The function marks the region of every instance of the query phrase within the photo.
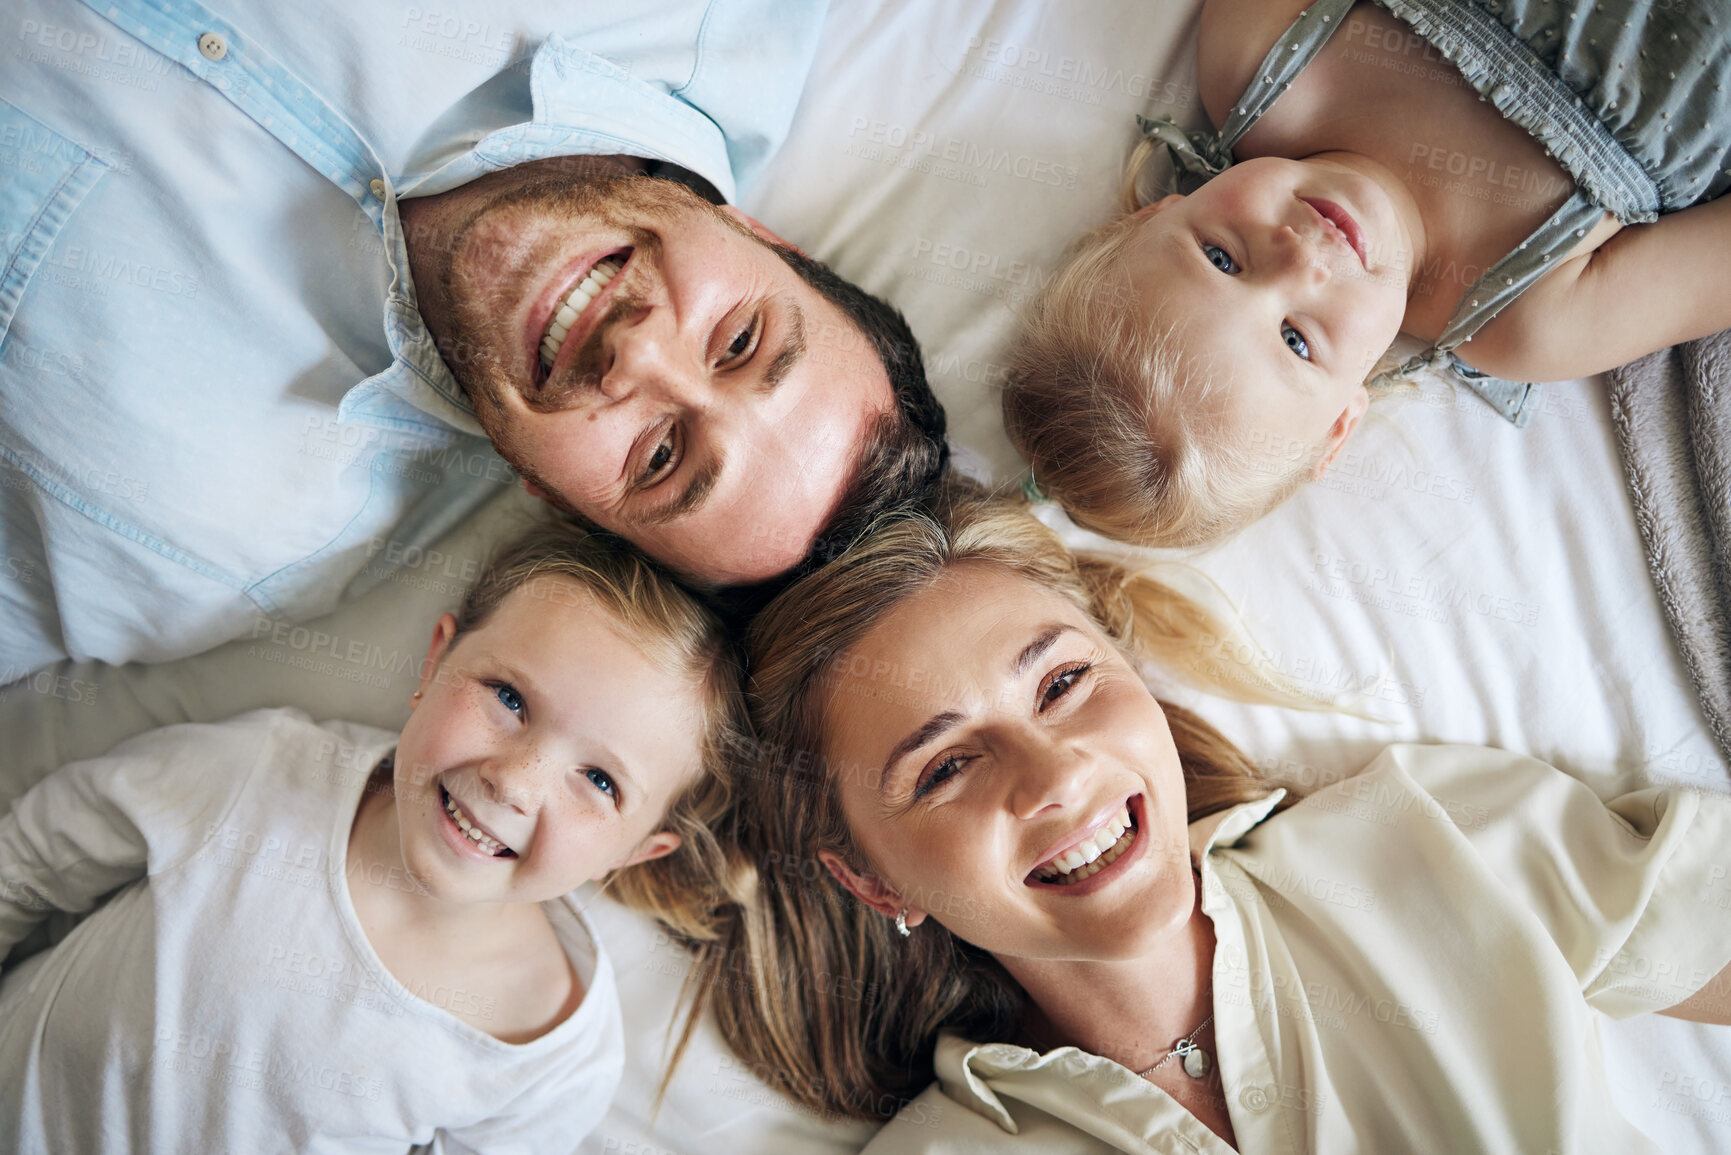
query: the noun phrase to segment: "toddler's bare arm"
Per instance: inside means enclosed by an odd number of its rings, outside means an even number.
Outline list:
[[[1457,352],[1476,368],[1508,379],[1534,381],[1563,380],[1605,371],[1654,351],[1731,328],[1731,200],[1730,196],[1663,217],[1655,223],[1625,227],[1592,252],[1568,260],[1532,287]]]
[[[1684,1020],[1721,1025],[1731,1025],[1731,968],[1722,971],[1688,998],[1668,1009],[1659,1013]]]

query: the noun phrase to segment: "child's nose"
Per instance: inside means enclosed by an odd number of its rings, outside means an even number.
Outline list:
[[[1283,225],[1276,231],[1275,247],[1279,257],[1279,265],[1286,273],[1299,277],[1308,282],[1320,284],[1329,280],[1330,269],[1320,250],[1319,242],[1289,225]]]
[[[508,757],[488,760],[480,769],[479,778],[482,791],[487,801],[525,813],[532,807],[538,778],[533,755]]]

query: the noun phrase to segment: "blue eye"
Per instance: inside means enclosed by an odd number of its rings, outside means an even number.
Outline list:
[[[1218,246],[1205,243],[1202,247],[1205,256],[1218,270],[1229,275],[1234,275],[1240,271],[1238,265],[1226,251]]]
[[[521,716],[525,708],[525,703],[520,693],[513,687],[506,683],[494,683],[492,687],[500,703],[513,713]]]
[[[604,771],[594,768],[587,768],[584,772],[590,783],[603,793],[616,800],[618,795],[618,790],[612,778]]]
[[[1305,361],[1310,361],[1310,353],[1307,341],[1299,331],[1289,324],[1283,324],[1281,331],[1282,337],[1288,348]]]

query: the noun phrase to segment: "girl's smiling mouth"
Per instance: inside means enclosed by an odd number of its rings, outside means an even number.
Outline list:
[[[486,831],[441,784],[439,791],[444,813],[441,823],[447,827],[446,834],[451,835],[454,831],[460,843],[465,842],[469,844],[468,849],[477,851],[485,857],[497,859],[510,859],[518,857],[516,852]]]

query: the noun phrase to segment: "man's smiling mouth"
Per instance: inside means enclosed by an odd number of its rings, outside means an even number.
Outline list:
[[[539,343],[539,361],[543,376],[550,372],[567,338],[574,329],[585,331],[590,327],[581,324],[583,316],[620,272],[629,256],[629,252],[609,256],[597,262],[553,309]]]

